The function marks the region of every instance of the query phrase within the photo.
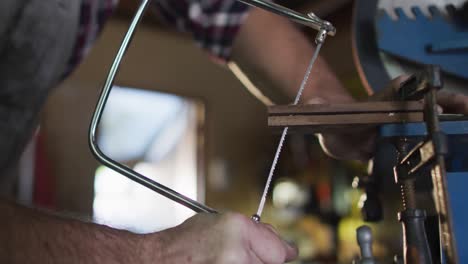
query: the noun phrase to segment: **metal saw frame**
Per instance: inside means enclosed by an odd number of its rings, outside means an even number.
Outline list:
[[[90,149],[95,158],[105,166],[148,188],[153,191],[162,195],[198,213],[217,213],[216,210],[190,198],[137,172],[125,165],[114,160],[101,151],[97,142],[97,129],[113,86],[114,82],[122,61],[129,47],[137,29],[148,7],[152,0],[141,0],[140,4],[126,34],[116,55],[107,77],[96,106],[89,129],[88,140]],[[305,15],[274,3],[261,0],[238,0],[239,2],[263,9],[270,12],[287,18],[295,22],[312,28],[318,30],[317,40],[323,39],[328,35],[333,36],[337,33],[335,27],[327,21],[321,19],[312,13]]]

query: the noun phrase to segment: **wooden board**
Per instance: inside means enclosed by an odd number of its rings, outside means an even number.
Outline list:
[[[269,107],[268,110],[270,116],[279,115],[283,115],[300,114],[305,115],[328,114],[332,115],[337,114],[367,113],[377,113],[400,112],[422,112],[424,107],[423,102],[417,101],[408,101],[404,102],[394,101],[389,102],[363,102],[347,104],[333,104],[329,105],[325,104],[297,105],[278,105]]]
[[[322,105],[275,106],[270,107],[269,112],[268,125],[277,128],[288,126],[293,130],[298,130],[309,133],[332,132],[339,132],[350,127],[363,126],[371,126],[394,123],[402,123],[421,122],[424,120],[423,107],[423,103],[419,102],[363,102],[365,103]]]

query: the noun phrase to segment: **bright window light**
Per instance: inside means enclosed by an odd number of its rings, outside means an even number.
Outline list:
[[[98,142],[101,148],[109,157],[132,166],[136,171],[193,199],[203,200],[201,189],[200,161],[201,145],[198,141],[200,137],[202,124],[200,104],[184,98],[160,93],[117,87],[113,90],[107,106],[102,118],[98,136]],[[193,215],[193,212],[105,167],[99,167],[96,172],[95,182],[94,217],[96,222],[140,233],[147,233],[162,230],[179,224],[189,217]]]

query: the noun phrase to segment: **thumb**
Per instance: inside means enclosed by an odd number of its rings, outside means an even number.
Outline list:
[[[400,76],[394,79],[383,89],[371,95],[368,99],[368,101],[383,101],[394,100],[402,84],[407,81],[413,76],[410,75],[400,75]]]
[[[299,251],[297,246],[295,243],[287,241],[283,239],[281,239],[286,250],[286,262],[292,261],[293,260],[297,258],[298,256]],[[279,237],[280,237],[279,233],[278,232],[272,225],[268,224],[264,224],[267,229],[268,227],[268,229]]]
[[[297,258],[299,254],[299,250],[296,244],[286,241],[284,241],[286,248],[286,262],[289,262],[294,260],[297,259]]]
[[[297,250],[282,239],[279,236],[275,230],[271,226],[260,223],[255,223],[252,227],[251,232],[248,233],[250,244],[250,248],[259,259],[265,263],[282,263],[293,260],[297,257]]]

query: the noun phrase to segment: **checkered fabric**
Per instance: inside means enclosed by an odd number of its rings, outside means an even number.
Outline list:
[[[198,46],[206,50],[215,58],[223,62],[229,60],[232,44],[239,29],[247,15],[249,7],[235,0],[154,0],[153,4],[154,10],[158,15],[162,21],[176,28],[177,30],[191,33]],[[98,36],[107,20],[113,12],[119,0],[82,0],[80,19],[80,27],[73,55],[72,55],[66,75],[72,71],[87,54]]]
[[[178,30],[191,33],[198,46],[206,50],[211,54],[223,61],[227,61],[230,56],[232,44],[239,29],[247,15],[249,7],[235,0],[185,0],[181,1],[177,0],[157,0],[155,3],[155,11],[163,21],[176,27]]]
[[[110,17],[118,3],[118,0],[82,0],[79,25],[78,36],[77,36],[73,54],[70,59],[69,65],[64,75],[67,75],[79,64],[88,53],[103,27],[108,18]]]

